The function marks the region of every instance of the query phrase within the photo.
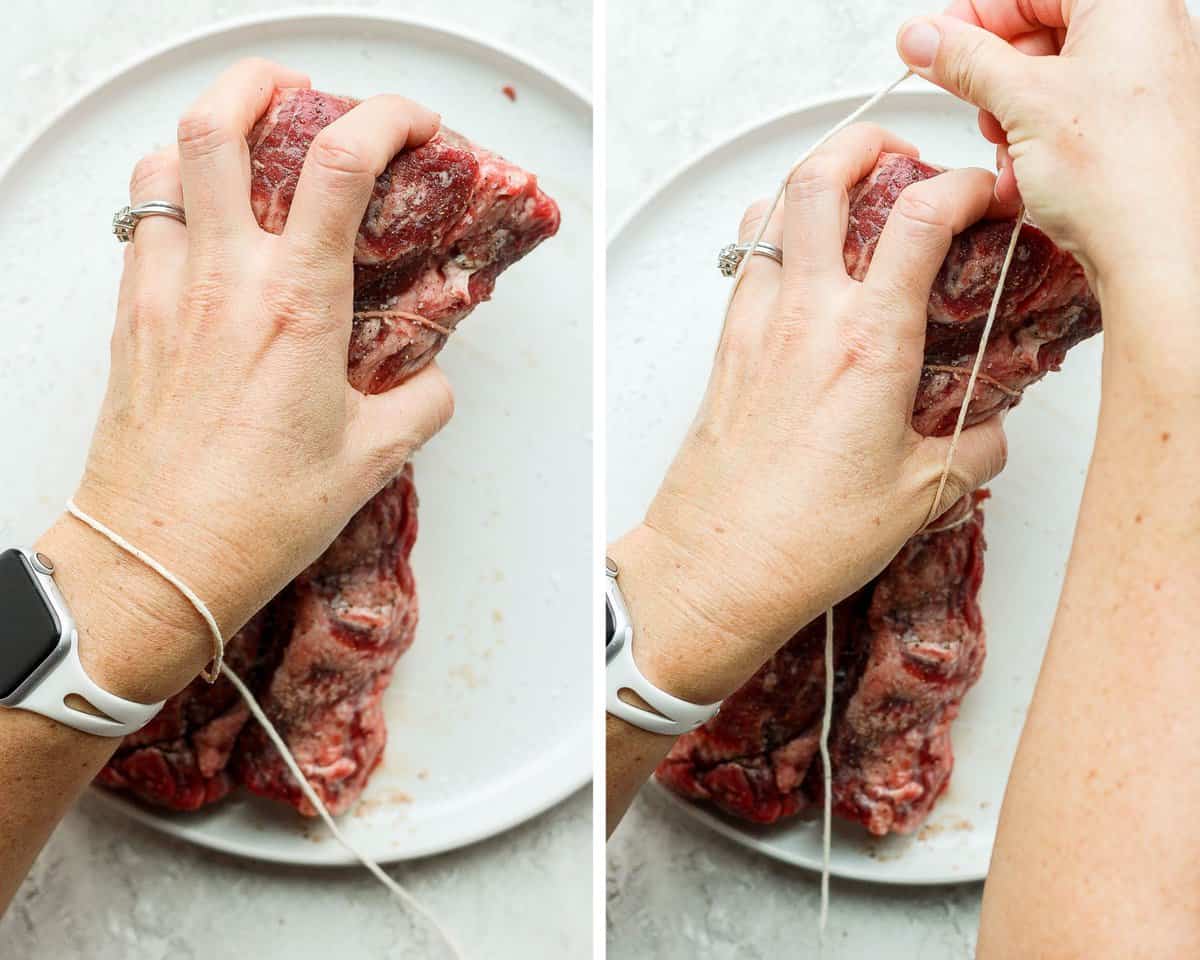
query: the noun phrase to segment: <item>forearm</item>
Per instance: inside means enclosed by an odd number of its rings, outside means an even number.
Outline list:
[[[1197,352],[1178,340],[1193,338],[1195,296],[1167,283],[1136,296],[1120,295],[1105,300],[1106,325],[1116,329],[1106,344],[1104,397],[1098,436],[1058,614],[1010,780],[984,900],[979,956],[1182,956],[1200,953],[1200,826],[1191,813],[1200,803],[1200,663],[1195,656],[1196,603],[1200,593],[1200,418],[1200,379],[1190,368]],[[1162,310],[1153,327],[1174,332],[1171,344],[1155,344],[1130,335],[1135,311]],[[1129,362],[1132,352],[1173,351]]]
[[[686,552],[642,525],[611,546],[610,554],[619,566],[622,592],[634,627],[634,652],[639,669],[656,686],[693,703],[710,703],[722,700],[743,685],[770,655],[791,636],[791,631],[755,615],[753,602],[724,622],[723,614],[734,608],[735,600],[721,596],[710,562]],[[607,832],[611,835],[634,797],[673,745],[675,737],[646,732],[610,715],[606,717],[606,800]],[[742,624],[735,634],[727,622]]]
[[[35,545],[56,563],[56,582],[79,624],[79,655],[87,673],[102,686],[127,699],[154,703],[182,687],[202,668],[206,654],[205,627],[196,613],[157,575],[73,519],[63,518]],[[6,907],[41,848],[60,819],[114,751],[120,740],[88,735],[26,710],[0,709],[0,911]]]
[[[675,740],[673,736],[660,735],[641,730],[610,714],[606,718],[606,835],[611,837],[638,792],[670,749]]]

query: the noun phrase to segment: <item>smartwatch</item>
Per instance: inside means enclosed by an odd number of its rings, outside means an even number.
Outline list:
[[[86,673],[78,656],[78,634],[72,615],[53,578],[54,565],[44,554],[10,548],[0,554],[0,706],[32,711],[89,734],[107,737],[121,737],[137,731],[158,713],[164,703],[142,704],[123,699],[101,688]],[[99,716],[71,704],[78,697],[103,715]]]
[[[619,570],[612,558],[606,558],[606,711],[640,729],[659,734],[678,736],[696,729],[716,715],[722,703],[701,705],[677,698],[652,684],[637,667],[633,657],[633,625],[617,581]],[[622,690],[636,693],[651,709],[647,709],[629,702],[620,696]]]

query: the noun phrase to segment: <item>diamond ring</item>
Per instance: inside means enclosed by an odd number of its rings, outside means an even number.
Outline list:
[[[734,277],[742,260],[751,249],[750,244],[729,244],[721,250],[718,259],[718,266],[723,276],[730,278]],[[783,260],[783,251],[772,243],[760,242],[754,246],[754,253],[769,257],[782,266]]]
[[[112,222],[112,231],[120,242],[125,243],[132,241],[137,224],[144,217],[156,215],[168,216],[186,226],[185,211],[181,206],[165,201],[149,201],[133,207],[127,206],[123,207],[115,213]]]

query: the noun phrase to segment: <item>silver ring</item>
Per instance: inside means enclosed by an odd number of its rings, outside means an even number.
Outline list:
[[[721,250],[718,259],[718,266],[723,276],[730,278],[735,276],[741,262],[751,249],[750,244],[729,244]],[[772,244],[761,241],[754,246],[754,253],[769,257],[779,264],[783,265],[783,251],[778,247]]]
[[[158,215],[167,216],[186,226],[185,210],[180,206],[166,201],[149,201],[133,207],[127,206],[123,207],[114,214],[112,222],[112,231],[119,241],[123,243],[132,242],[137,223],[144,217]]]

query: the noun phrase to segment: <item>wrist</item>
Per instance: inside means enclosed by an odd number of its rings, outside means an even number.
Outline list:
[[[77,623],[80,659],[86,672],[99,685],[117,695],[136,702],[151,703],[175,694],[195,677],[212,656],[212,640],[207,626],[187,600],[158,574],[73,517],[63,516],[36,542],[35,549],[47,555],[55,563],[55,581]]]
[[[737,604],[726,598],[720,578],[720,568],[643,523],[610,546],[609,554],[619,567],[618,581],[633,625],[633,651],[636,664],[649,681],[666,692],[693,703],[704,704],[722,700],[738,689],[788,636],[754,614],[753,605]]]
[[[139,487],[105,479],[111,472],[103,463],[96,469],[91,461],[101,459],[94,449],[82,482],[74,497],[76,505],[163,565],[196,592],[213,614],[225,638],[229,638],[287,582],[280,582],[271,589],[262,589],[264,579],[270,581],[274,566],[255,563],[284,552],[289,545],[276,543],[271,550],[255,551],[249,544],[270,542],[270,533],[249,535],[237,543],[204,519],[237,517],[237,500],[210,480],[209,495],[199,500],[187,497],[187,486],[169,490],[149,482]],[[124,559],[134,559],[122,552]]]
[[[1118,327],[1144,320],[1158,327],[1158,319],[1150,307],[1171,307],[1189,311],[1194,309],[1195,295],[1200,288],[1195,265],[1200,258],[1200,237],[1194,240],[1183,236],[1163,237],[1161,229],[1158,236],[1147,240],[1148,228],[1135,232],[1135,243],[1096,255],[1093,265],[1087,269],[1088,279],[1105,313],[1105,332],[1110,331],[1109,313],[1119,311],[1113,319]],[[1187,228],[1194,231],[1197,227],[1189,222]]]
[[[1200,375],[1193,360],[1200,350],[1200,331],[1195,328],[1193,317],[1200,294],[1200,282],[1191,271],[1164,265],[1163,269],[1149,272],[1132,268],[1121,275],[1097,278],[1097,292],[1104,318],[1104,363],[1102,385],[1103,396],[1126,403],[1146,399],[1159,403],[1170,398],[1187,398],[1188,409],[1200,385]]]

